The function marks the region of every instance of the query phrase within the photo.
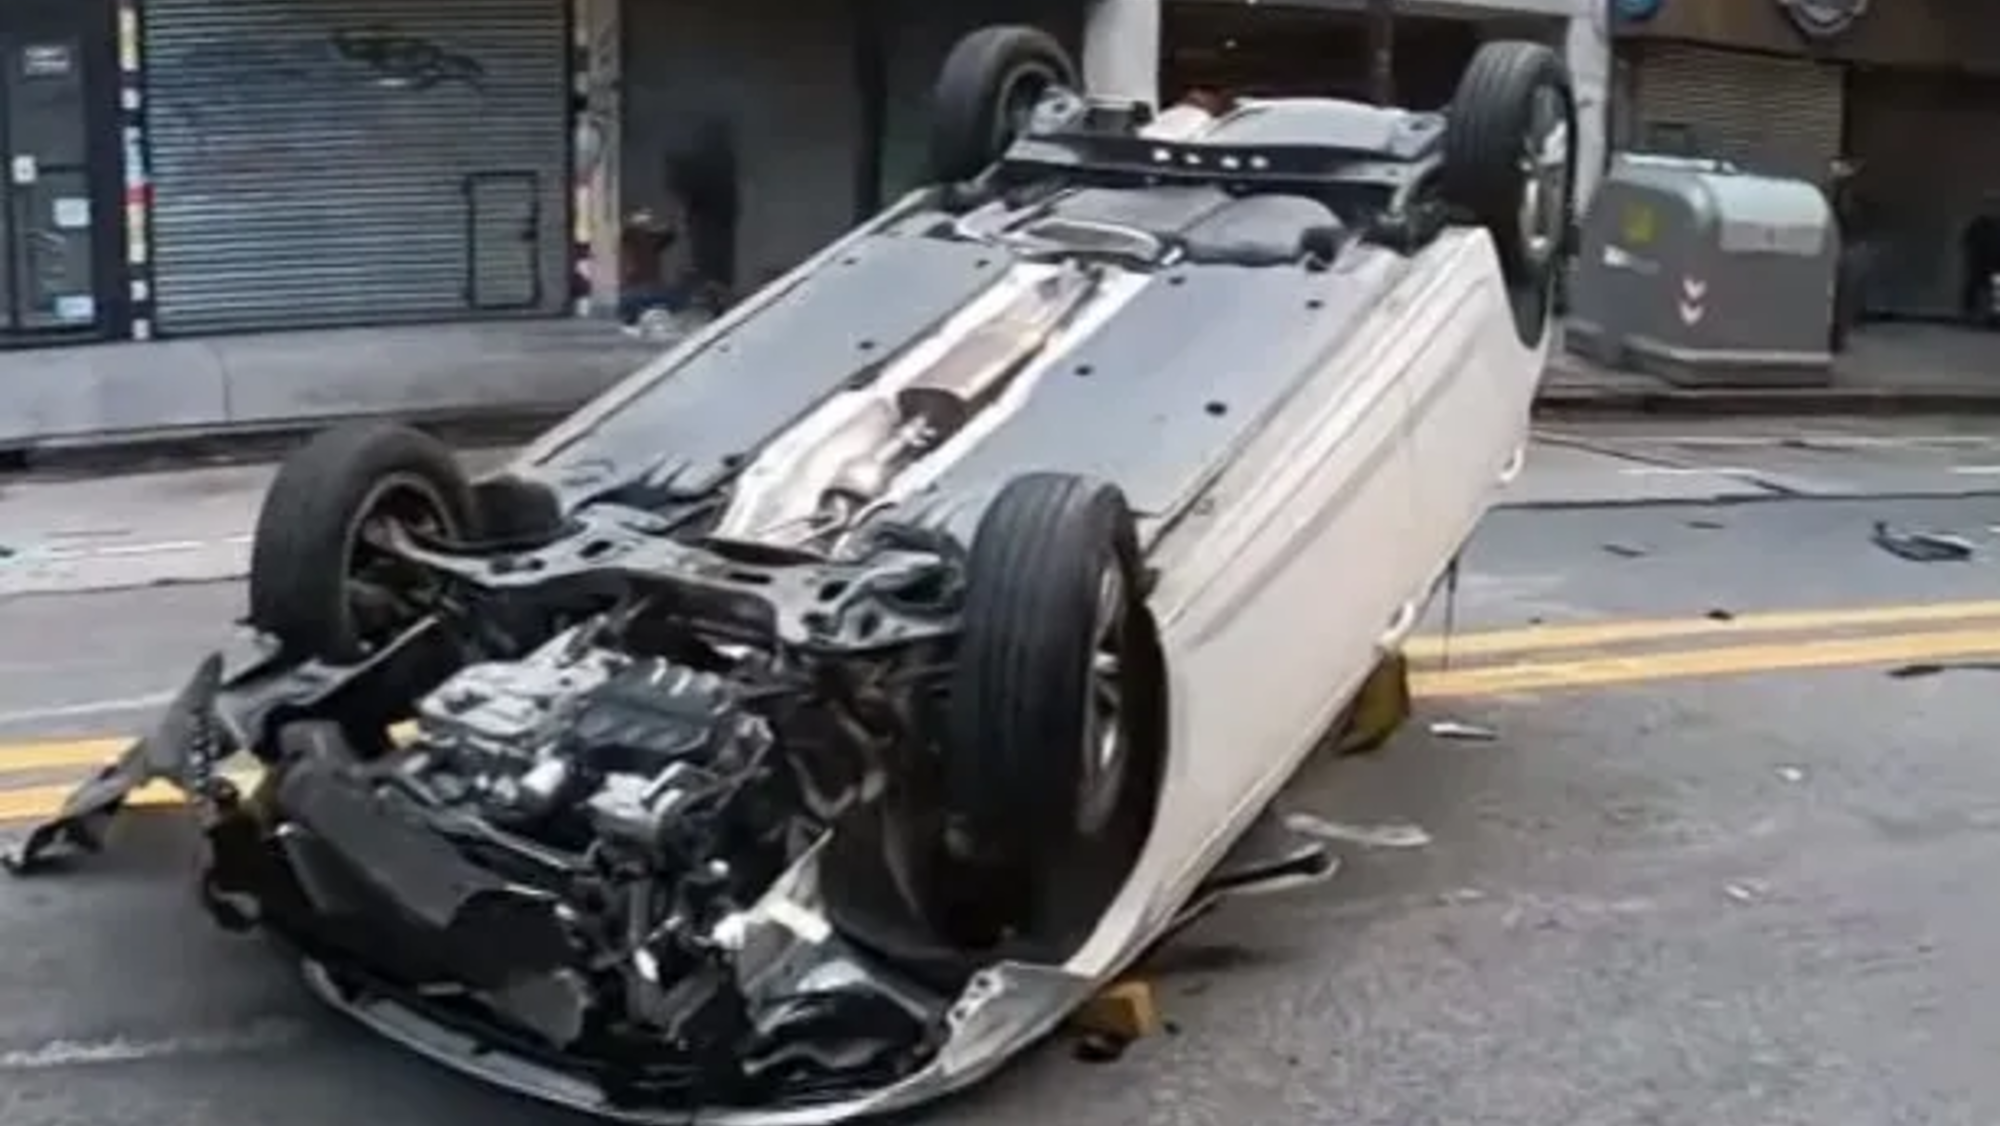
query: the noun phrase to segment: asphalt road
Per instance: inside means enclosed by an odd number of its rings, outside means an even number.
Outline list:
[[[1058,1041],[933,1119],[940,1122],[1421,1124],[1990,1124],[2000,1113],[2000,984],[1989,971],[2000,918],[1984,890],[2000,857],[2000,761],[1988,739],[2000,674],[1954,663],[2000,653],[2000,497],[1985,496],[2000,447],[1985,434],[1842,427],[1831,450],[1770,436],[1771,422],[1685,434],[1633,427],[1554,436],[1519,498],[1543,505],[1494,515],[1466,558],[1449,667],[1436,640],[1424,642],[1420,716],[1381,754],[1314,763],[1282,804],[1356,829],[1398,827],[1401,847],[1343,844],[1341,874],[1317,890],[1229,906],[1170,947],[1152,971],[1174,1033],[1136,1044],[1114,1063],[1081,1063]],[[185,889],[188,857],[169,817],[137,818],[113,860],[53,882],[0,884],[0,1121],[9,1126],[218,1126],[560,1122],[566,1117],[480,1090],[368,1039],[310,1004],[285,968],[256,945],[214,933]],[[0,772],[72,741],[130,729],[240,605],[240,587],[226,582],[0,600],[0,744]],[[1968,563],[1913,564],[1870,544],[1875,521],[1965,535],[1981,553]],[[0,773],[1,796],[66,780],[72,766]],[[1490,730],[1492,740],[1441,738],[1428,726],[1448,720]]]

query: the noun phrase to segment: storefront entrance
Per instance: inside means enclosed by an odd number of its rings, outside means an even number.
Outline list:
[[[1967,314],[1965,234],[1974,217],[2000,212],[2000,152],[1990,139],[2000,127],[2000,79],[1945,72],[1880,68],[1854,71],[1849,81],[1847,154],[1857,167],[1852,188],[1858,228],[1854,235],[1869,245],[1868,312],[1878,318],[1959,321]]]
[[[0,5],[0,58],[6,61],[0,80],[0,150],[5,156],[0,186],[0,344],[49,343],[64,337],[98,338],[110,331],[120,252],[117,151],[111,140],[113,50],[108,6],[74,1]]]
[[[561,0],[146,0],[142,7],[155,321],[163,335],[458,321],[558,314],[569,305],[571,90],[569,12]]]

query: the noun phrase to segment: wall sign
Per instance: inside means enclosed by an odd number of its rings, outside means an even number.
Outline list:
[[[21,50],[21,69],[24,77],[59,77],[68,76],[74,68],[73,54],[68,44],[30,44]]]
[[[1809,37],[1816,39],[1829,39],[1846,34],[1869,10],[1871,0],[1777,0],[1778,4],[1799,30]]]

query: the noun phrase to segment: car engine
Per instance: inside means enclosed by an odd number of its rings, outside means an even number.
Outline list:
[[[419,703],[419,753],[407,767],[441,802],[474,810],[494,825],[565,851],[585,852],[594,847],[656,872],[706,860],[687,854],[691,824],[759,772],[775,741],[768,721],[740,705],[736,684],[723,676],[652,657],[635,657],[591,644],[588,634],[574,631],[558,637],[522,661],[473,664],[463,669]]]
[[[735,1044],[725,1030],[747,1022],[729,935],[821,828],[800,793],[803,777],[779,751],[773,723],[746,700],[754,675],[731,675],[610,647],[602,620],[564,632],[521,660],[467,665],[419,702],[416,739],[377,764],[379,780],[405,795],[416,816],[476,866],[560,908],[574,957],[542,983],[542,994],[494,993],[484,1003],[557,1046],[612,1028],[663,1030],[670,1038]]]

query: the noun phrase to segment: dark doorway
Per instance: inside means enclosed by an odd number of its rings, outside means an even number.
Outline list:
[[[97,339],[122,326],[122,180],[115,129],[115,43],[109,3],[72,2],[0,3],[0,256],[0,344],[52,343],[67,338]]]
[[[1242,95],[1277,97],[1310,96],[1370,100],[1373,65],[1368,21],[1360,10],[1335,11],[1268,4],[1175,3],[1167,5],[1162,33],[1164,61],[1161,94],[1171,102],[1193,87],[1209,86]],[[1479,20],[1403,15],[1395,23],[1392,84],[1398,105],[1421,110],[1441,109],[1453,94],[1460,73],[1483,37]]]

